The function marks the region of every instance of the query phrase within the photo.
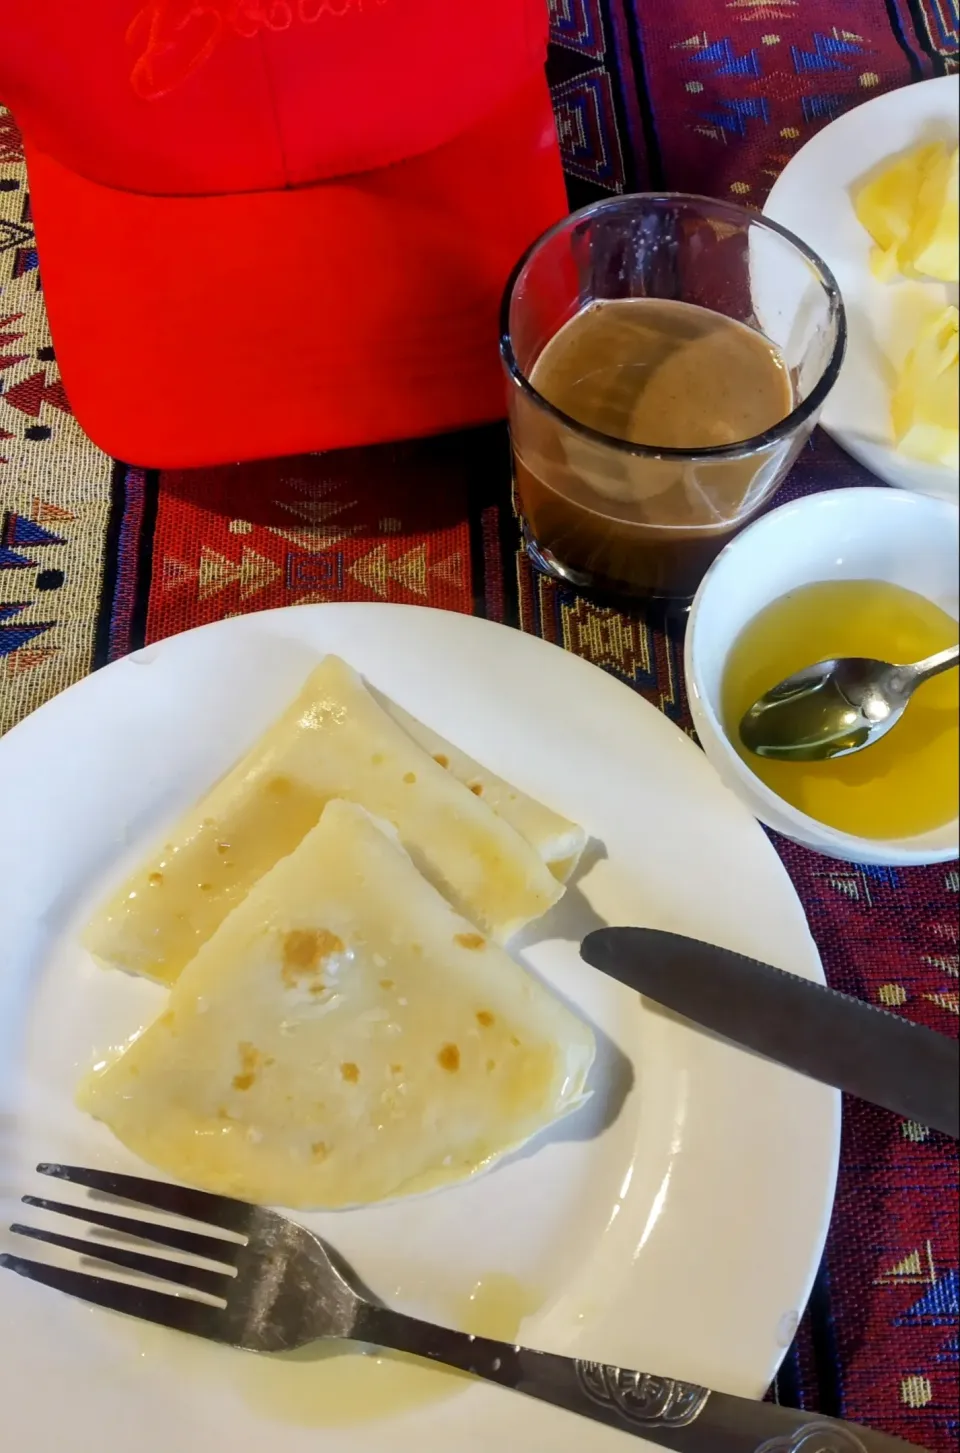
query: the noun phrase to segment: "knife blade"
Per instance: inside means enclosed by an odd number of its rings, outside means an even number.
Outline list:
[[[958,1101],[960,1045],[954,1040],[854,998],[722,948],[679,935],[641,928],[608,928],[589,934],[580,948],[585,962],[695,1023],[769,1059],[957,1139],[960,1132]]]

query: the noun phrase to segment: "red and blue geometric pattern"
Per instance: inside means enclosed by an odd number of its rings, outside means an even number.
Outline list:
[[[951,69],[955,67],[960,49],[960,9],[956,0],[918,0],[918,6],[923,25],[923,33],[932,53],[943,59]]]
[[[599,7],[587,0],[550,0],[551,32],[554,46],[570,49],[593,60],[602,60],[606,53],[606,38],[604,32],[603,17]]]
[[[615,115],[611,77],[605,69],[599,67],[581,73],[574,79],[555,85],[552,89],[556,118],[567,174],[609,192],[623,192],[625,179],[623,161]]]

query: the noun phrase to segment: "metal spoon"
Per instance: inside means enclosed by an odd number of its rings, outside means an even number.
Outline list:
[[[885,736],[898,722],[915,690],[924,682],[958,665],[960,647],[955,646],[912,665],[895,665],[875,660],[854,658],[827,660],[803,669],[781,682],[756,702],[741,720],[740,736],[747,749],[760,756],[795,761],[817,761],[857,753]]]

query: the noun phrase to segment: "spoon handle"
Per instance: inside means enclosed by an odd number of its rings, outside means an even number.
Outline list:
[[[902,669],[905,686],[911,691],[928,680],[956,666],[960,660],[960,645],[955,645],[913,665]]]

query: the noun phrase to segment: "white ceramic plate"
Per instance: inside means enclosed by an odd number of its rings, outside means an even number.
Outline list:
[[[850,343],[841,376],[824,409],[820,422],[842,447],[888,484],[957,501],[958,473],[946,468],[913,460],[895,451],[890,414],[892,382],[924,319],[957,300],[957,286],[904,280],[884,285],[873,277],[869,265],[871,238],[856,219],[850,189],[886,160],[927,140],[957,138],[960,77],[950,76],[912,85],[881,96],[843,115],[808,142],[786,167],[770,193],[764,213],[796,233],[828,264],[838,281],[847,309]]]
[[[832,1200],[838,1147],[839,1096],[682,1025],[581,964],[576,944],[598,922],[640,923],[691,933],[819,979],[818,958],[792,887],[764,834],[690,741],[663,716],[605,673],[537,639],[472,618],[390,605],[308,607],[234,619],[158,644],[83,681],[15,729],[0,746],[0,913],[4,941],[0,1017],[0,1247],[26,1246],[6,1231],[21,1192],[50,1190],[32,1170],[42,1158],[144,1172],[144,1167],[71,1104],[74,1084],[94,1053],[130,1034],[163,1003],[157,987],[96,968],[77,945],[77,928],[109,882],[250,743],[294,693],[319,653],[336,650],[398,701],[516,783],[586,825],[595,841],[584,873],[561,907],[522,945],[523,958],[594,1021],[601,1046],[591,1105],[527,1152],[463,1187],[389,1206],[310,1218],[377,1292],[417,1314],[456,1320],[476,1282],[511,1287],[540,1309],[524,1323],[523,1338],[538,1346],[679,1376],[747,1395],[761,1395],[791,1339],[822,1249]],[[564,1453],[638,1447],[637,1441],[501,1391],[347,1357],[283,1367],[122,1320],[0,1271],[0,1400],[7,1443],[19,1453],[205,1452],[209,1446],[270,1453],[485,1453],[496,1447]]]

